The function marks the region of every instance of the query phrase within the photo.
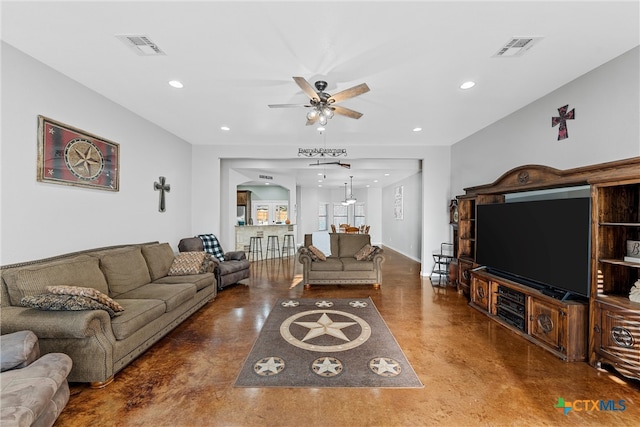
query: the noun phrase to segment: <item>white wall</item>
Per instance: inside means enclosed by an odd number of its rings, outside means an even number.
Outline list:
[[[382,240],[384,245],[392,249],[416,260],[420,260],[422,235],[416,231],[422,229],[422,220],[423,216],[422,205],[422,175],[418,173],[382,189],[380,210],[383,224],[382,233]],[[402,219],[395,219],[395,194],[397,187],[402,187],[402,201],[403,212]]]
[[[179,239],[191,234],[191,145],[2,42],[2,91],[1,170],[0,265],[52,256],[67,252],[110,245],[160,240],[170,243],[176,251]],[[45,116],[120,144],[120,192],[114,192],[36,182],[37,140],[37,115]],[[152,188],[159,176],[165,176],[172,189],[166,196],[167,209],[165,213],[158,212],[159,193]]]
[[[451,195],[462,194],[465,187],[491,183],[504,173],[515,167],[527,164],[538,164],[564,169],[633,157],[640,155],[640,70],[639,47],[580,77],[499,121],[452,146]],[[569,138],[557,142],[558,127],[551,127],[551,118],[558,115],[557,109],[568,104],[570,109],[575,109],[575,119],[567,122]]]

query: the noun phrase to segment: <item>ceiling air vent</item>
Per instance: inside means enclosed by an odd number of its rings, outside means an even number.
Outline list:
[[[514,57],[521,56],[525,53],[542,39],[542,37],[514,37],[508,41],[493,57]]]
[[[139,55],[144,56],[150,56],[165,55],[165,53],[152,41],[145,35],[115,35],[119,39],[133,50]]]

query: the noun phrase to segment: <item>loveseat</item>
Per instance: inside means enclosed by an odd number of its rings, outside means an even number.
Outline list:
[[[306,288],[312,285],[331,285],[372,284],[377,289],[382,283],[382,265],[384,258],[382,249],[371,245],[370,234],[329,233],[330,245],[330,255],[324,254],[313,245],[313,238],[311,234],[305,234],[305,246],[298,248],[298,261],[303,264],[303,282]]]
[[[217,239],[214,235],[201,235],[194,237],[181,239],[178,246],[180,252],[199,251],[206,251],[212,254],[213,270],[217,282],[218,290],[222,290],[223,288],[236,283],[250,276],[250,262],[246,257],[245,251],[234,251],[224,252]],[[204,242],[211,243],[205,247]]]
[[[72,361],[67,355],[60,353],[50,353],[41,357],[37,338],[32,331],[19,331],[10,334],[2,335],[0,339],[1,370],[0,379],[1,388],[0,397],[0,424],[4,427],[39,426],[52,426],[68,402],[70,394],[67,378],[72,366]]]
[[[124,245],[72,253],[50,258],[1,267],[2,281],[0,296],[1,309],[0,324],[3,334],[29,329],[37,335],[42,353],[66,353],[74,362],[68,378],[69,382],[90,382],[94,388],[104,386],[113,380],[113,376],[193,313],[216,296],[217,289],[214,275],[205,255],[192,263],[201,262],[194,269],[189,264],[187,256],[200,253],[188,253],[183,257],[175,254],[168,243],[151,243]],[[69,288],[79,295],[61,295],[62,301],[51,296],[52,289]],[[100,302],[85,296],[88,288]],[[43,300],[50,305],[32,308]]]

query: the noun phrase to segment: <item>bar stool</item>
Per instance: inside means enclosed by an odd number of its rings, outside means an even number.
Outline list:
[[[276,235],[270,235],[266,237],[268,238],[267,239],[266,258],[269,258],[269,251],[273,252],[278,251],[278,256],[282,259],[282,255],[280,251],[279,242],[279,237]],[[275,259],[275,256],[271,257]]]
[[[295,242],[294,235],[292,234],[285,234],[283,237],[283,242],[282,253],[284,257],[286,253],[287,258],[290,254],[290,251],[292,248],[295,255]]]
[[[250,241],[248,255],[249,260],[251,261],[255,260],[257,254],[259,254],[258,258],[259,260],[263,259],[262,244],[262,236],[250,236]]]

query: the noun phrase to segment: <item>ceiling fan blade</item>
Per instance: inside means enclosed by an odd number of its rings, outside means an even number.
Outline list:
[[[318,102],[320,101],[319,97],[317,93],[314,89],[312,85],[307,82],[303,77],[293,77],[294,80],[303,91],[309,98]]]
[[[370,90],[366,83],[361,84],[353,87],[337,93],[328,98],[328,103],[336,103],[360,95],[369,91]]]
[[[302,107],[311,107],[311,105],[305,104],[269,104],[268,107],[273,108],[283,108]]]
[[[359,119],[363,114],[351,109],[345,107],[332,105],[331,107],[334,111],[334,113],[346,116],[355,119]]]
[[[342,163],[338,162],[339,165],[344,168],[350,169],[351,165],[350,164]]]

